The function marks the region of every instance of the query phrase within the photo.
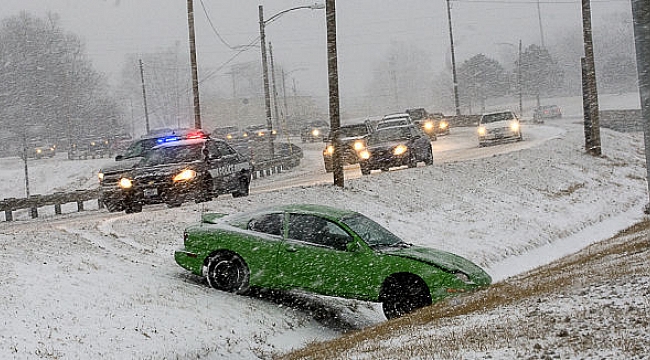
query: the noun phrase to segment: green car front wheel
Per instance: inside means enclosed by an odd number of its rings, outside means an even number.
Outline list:
[[[226,251],[222,251],[211,256],[208,260],[206,278],[210,286],[216,289],[237,294],[245,294],[249,289],[250,272],[246,263],[240,256],[232,252]]]

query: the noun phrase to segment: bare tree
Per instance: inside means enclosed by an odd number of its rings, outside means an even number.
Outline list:
[[[57,140],[65,145],[71,138],[93,135],[110,135],[117,129],[121,116],[116,103],[111,97],[105,79],[92,68],[91,63],[84,54],[83,44],[77,36],[66,32],[58,25],[58,16],[49,13],[45,18],[37,18],[24,11],[16,16],[4,19],[0,27],[0,124],[10,138],[40,138],[52,141]],[[7,145],[17,147],[16,142]]]

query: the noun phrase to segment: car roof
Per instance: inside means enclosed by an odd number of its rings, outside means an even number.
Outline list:
[[[483,113],[482,116],[489,115],[505,113],[512,113],[514,114],[515,112],[511,110],[505,109],[507,110],[502,110],[489,112]]]
[[[196,138],[194,139],[187,139],[175,141],[166,142],[155,146],[151,149],[153,150],[161,148],[169,148],[183,146],[195,145],[199,144],[201,145],[208,141],[208,140],[213,141],[217,141],[213,139],[201,138]]]
[[[260,209],[261,211],[274,212],[272,211],[295,212],[316,215],[328,218],[334,218],[339,219],[351,215],[357,214],[357,212],[351,210],[341,209],[319,204],[290,204],[286,205],[276,205],[267,207]]]
[[[208,133],[205,130],[196,128],[180,128],[170,129],[166,128],[164,129],[153,130],[146,134],[142,136],[141,135],[141,139],[145,139],[160,138],[171,136],[179,136],[181,137],[196,133],[204,133],[207,137]]]
[[[402,118],[410,117],[411,116],[407,113],[394,113],[396,114],[391,114],[385,115],[382,119],[382,120],[386,120]]]

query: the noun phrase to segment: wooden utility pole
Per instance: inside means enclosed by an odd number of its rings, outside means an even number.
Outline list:
[[[194,107],[195,128],[200,129],[202,126],[201,122],[200,107],[198,83],[198,74],[196,54],[195,32],[194,23],[193,0],[187,0],[188,18],[189,43],[190,51],[190,60],[192,76],[192,83]]]
[[[595,156],[599,156],[602,154],[600,137],[599,112],[598,97],[594,57],[592,35],[590,0],[582,0],[582,10],[583,28],[584,46],[587,87],[587,96],[582,98],[588,98],[588,115],[592,127],[591,132],[591,146],[586,149],[589,153]]]
[[[648,190],[648,194],[650,194],[650,3],[646,0],[632,0],[632,10],[634,22],[635,46],[640,99],[641,108],[643,123]],[[645,213],[650,215],[650,201],[645,208]]]
[[[344,172],[341,160],[341,144],[339,139],[340,117],[338,76],[337,53],[336,20],[335,0],[326,0],[326,7],[327,46],[328,62],[329,105],[330,125],[330,130],[333,135],[332,142],[334,146],[333,163],[333,181],[335,186],[344,187]]]
[[[149,120],[147,103],[146,90],[145,82],[144,77],[143,63],[141,59],[139,59],[139,65],[141,78],[141,82],[143,98],[144,109],[145,119],[146,132],[149,133],[150,131],[150,125]]]

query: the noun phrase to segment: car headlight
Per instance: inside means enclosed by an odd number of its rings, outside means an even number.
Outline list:
[[[364,149],[365,149],[365,145],[364,141],[360,140],[358,140],[354,142],[353,147],[355,150],[356,151],[360,151]]]
[[[318,129],[314,129],[312,132],[312,135],[315,136],[319,136],[320,133]]]
[[[259,137],[263,137],[264,136],[264,132],[263,131],[259,131],[258,134]]]
[[[408,148],[408,147],[402,144],[400,144],[393,149],[393,154],[397,156],[401,155],[407,152]]]
[[[519,130],[519,123],[515,121],[510,124],[510,126],[511,130],[515,132]]]
[[[40,148],[38,149],[36,149],[36,153],[40,154],[42,151]]]
[[[424,130],[429,131],[433,129],[434,128],[434,124],[431,122],[425,122],[424,125]]]
[[[133,184],[133,182],[131,179],[125,178],[121,178],[119,181],[119,186],[124,189],[128,189],[132,188]]]
[[[173,177],[173,181],[175,182],[186,181],[194,179],[197,175],[195,170],[190,169],[185,169]]]
[[[482,126],[478,127],[478,135],[481,136],[485,136],[486,134],[486,128]]]
[[[324,151],[324,155],[327,155],[332,156],[334,152],[334,146],[332,145],[328,145]]]
[[[446,129],[448,127],[448,123],[445,121],[441,121],[439,125],[440,129]]]
[[[100,171],[99,173],[98,171],[98,178],[100,182],[102,182],[104,177],[104,173]]]
[[[370,158],[370,153],[369,151],[364,149],[358,153],[358,156],[362,159],[366,160]]]
[[[226,138],[230,140],[231,139],[234,137],[230,134],[228,134],[227,133]]]

